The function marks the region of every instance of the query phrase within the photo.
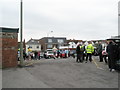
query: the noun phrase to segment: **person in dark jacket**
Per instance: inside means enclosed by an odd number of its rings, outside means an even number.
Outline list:
[[[82,62],[81,59],[81,54],[80,47],[81,45],[79,43],[76,49],[76,50],[77,57],[76,62],[80,63],[78,62]]]
[[[84,61],[85,53],[85,47],[84,43],[80,46],[81,56],[81,61],[83,62]]]
[[[103,50],[101,42],[98,42],[97,51],[97,52],[99,56],[100,61],[98,62],[103,62],[102,50]]]
[[[23,58],[25,61],[26,57],[26,53],[24,49],[23,51]]]
[[[117,54],[118,52],[117,53],[117,48],[114,42],[113,41],[109,41],[109,43],[107,47],[108,59],[108,64],[110,71],[115,71],[115,66]]]
[[[38,54],[38,52],[36,51],[34,52],[35,58],[34,56],[35,60],[37,60]]]

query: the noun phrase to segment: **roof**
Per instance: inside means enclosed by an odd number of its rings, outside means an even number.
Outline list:
[[[65,44],[66,42],[66,37],[44,37],[39,40],[44,40],[45,43],[58,43],[59,38],[61,40],[62,39]],[[49,39],[52,39],[52,42],[48,42]]]
[[[0,27],[0,32],[4,32],[13,33],[18,33],[19,32],[19,28],[10,28],[4,27]]]
[[[66,39],[66,37],[44,37],[40,39],[54,39],[52,38],[59,39]]]
[[[35,44],[33,45],[37,44],[41,44],[39,42],[39,39],[31,39],[25,44],[33,44],[31,45]]]
[[[106,40],[120,40],[120,35],[118,36],[114,36]]]

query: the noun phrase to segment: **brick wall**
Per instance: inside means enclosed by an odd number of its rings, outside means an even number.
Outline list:
[[[2,42],[2,49],[0,49],[0,52],[2,52],[2,67],[5,68],[12,67],[16,67],[17,65],[17,56],[18,42],[18,37],[17,33],[2,33],[2,38],[0,38],[0,42]]]
[[[2,38],[0,38],[0,69],[2,66]]]

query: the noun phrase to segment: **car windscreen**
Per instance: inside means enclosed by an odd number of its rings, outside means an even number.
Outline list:
[[[48,52],[49,54],[53,54],[53,52]]]

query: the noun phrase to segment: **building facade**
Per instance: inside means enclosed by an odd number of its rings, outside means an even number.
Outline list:
[[[41,46],[41,50],[44,51],[47,49],[53,49],[54,47],[58,49],[59,49],[60,46],[63,46],[67,44],[67,41],[65,37],[44,37],[40,39]]]
[[[32,49],[30,50],[34,52],[35,51],[41,51],[41,45],[39,39],[33,39],[31,38],[26,44],[26,52],[28,52],[28,48]]]

